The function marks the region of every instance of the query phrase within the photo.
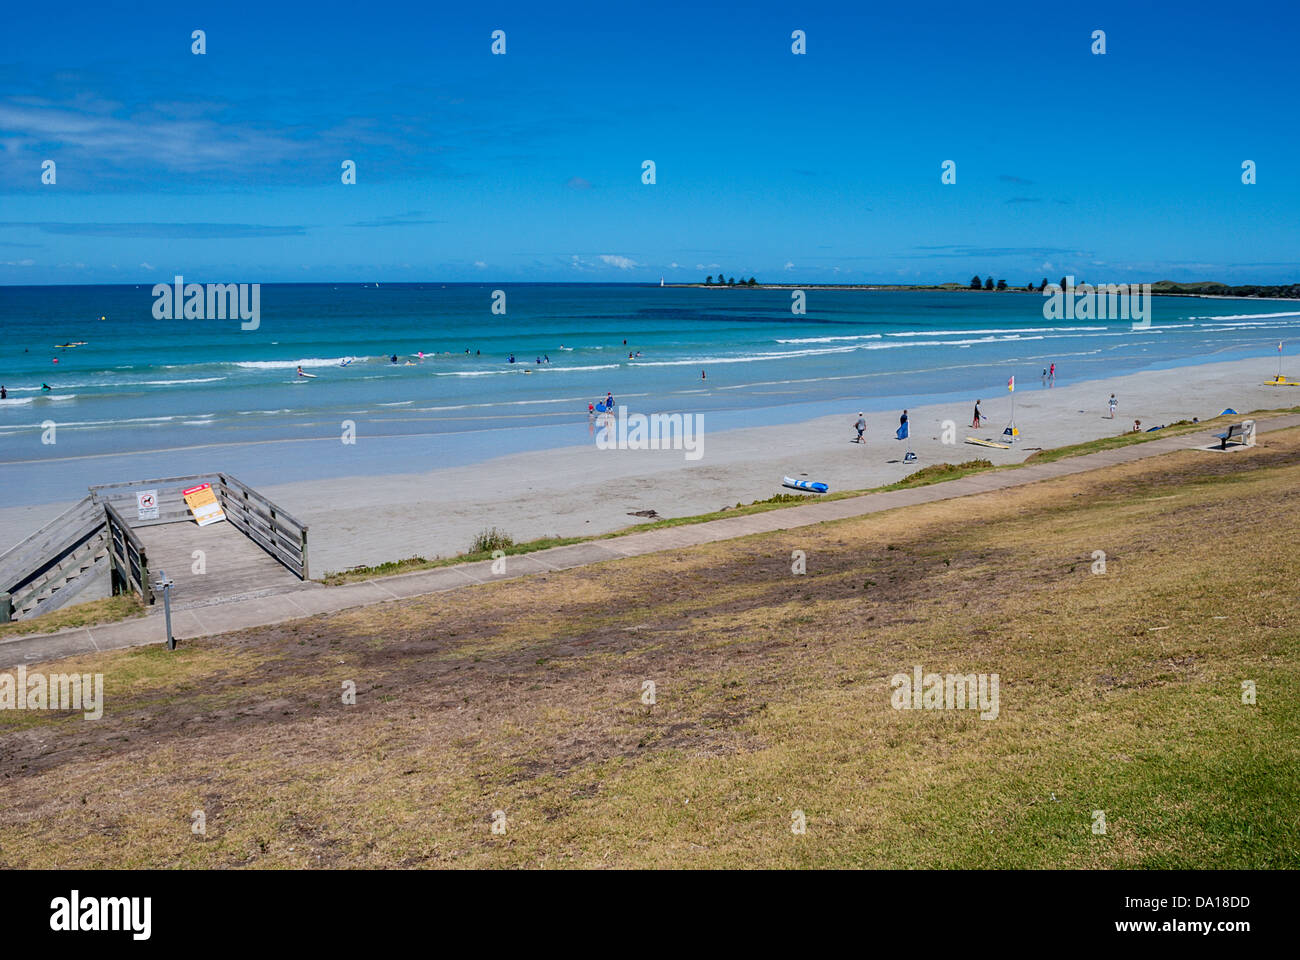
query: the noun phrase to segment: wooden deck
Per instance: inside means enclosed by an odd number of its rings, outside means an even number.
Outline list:
[[[173,608],[202,605],[228,599],[261,597],[300,590],[308,586],[230,522],[224,521],[201,527],[191,521],[137,527],[134,531],[147,550],[151,580],[156,581],[161,570],[175,583],[171,590]],[[194,551],[203,551],[204,573],[194,574]],[[155,590],[156,602],[161,603],[161,591]]]

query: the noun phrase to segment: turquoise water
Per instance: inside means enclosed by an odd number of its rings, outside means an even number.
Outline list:
[[[493,285],[263,285],[260,328],[244,332],[237,320],[155,320],[150,286],[0,287],[1,379],[10,396],[0,404],[0,494],[8,504],[78,494],[87,483],[225,467],[260,483],[317,476],[418,471],[519,451],[591,442],[586,405],[610,392],[633,412],[705,412],[710,430],[997,394],[1013,373],[1023,386],[1038,387],[1041,368],[1056,362],[1059,384],[1159,367],[1267,355],[1300,332],[1300,303],[1155,297],[1151,330],[1135,331],[1124,321],[1044,321],[1041,295],[809,290],[806,316],[792,315],[790,291],[680,289],[633,285],[506,285],[506,315],[491,313]],[[343,420],[354,421],[359,443],[341,452],[338,440]],[[57,423],[57,444],[41,444],[42,422]],[[298,364],[315,379],[296,377]]]

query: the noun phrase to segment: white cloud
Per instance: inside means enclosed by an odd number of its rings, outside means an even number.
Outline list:
[[[784,264],[784,269],[788,271],[789,270],[793,269],[795,265],[792,261],[787,261],[785,265]]]
[[[479,260],[474,262],[474,267],[481,269],[485,269],[488,265],[483,261]]]
[[[631,269],[639,265],[635,261],[627,257],[616,255],[607,255],[599,255],[599,259],[605,263],[623,270]]]
[[[142,269],[153,272],[156,269],[153,265],[147,262],[141,262],[139,265]]]

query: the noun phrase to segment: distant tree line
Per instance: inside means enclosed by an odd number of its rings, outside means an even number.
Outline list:
[[[974,290],[994,290],[1003,291],[1009,288],[1006,280],[1000,279],[995,282],[992,275],[982,280],[977,274],[970,280],[969,289]],[[1038,287],[1031,281],[1026,284],[1023,290],[1029,292],[1045,290],[1048,280],[1044,277]],[[1066,284],[1066,278],[1062,277],[1059,283],[1060,288],[1064,291]],[[1076,288],[1082,285],[1084,281],[1078,278],[1075,282]]]
[[[1153,294],[1194,294],[1236,297],[1285,298],[1300,298],[1300,284],[1280,285],[1230,285],[1218,282],[1180,283],[1169,281],[1159,281],[1151,285]],[[995,280],[992,276],[982,278],[977,275],[971,278],[969,290],[1007,290],[1006,280]],[[1048,278],[1043,278],[1037,286],[1030,280],[1024,288],[1025,292],[1044,291],[1048,285]],[[1073,284],[1076,290],[1085,284],[1085,279],[1076,277]],[[1058,282],[1059,289],[1065,290],[1067,278],[1063,276]]]
[[[754,286],[758,283],[752,275],[747,281],[742,277],[739,282],[733,277],[728,278],[721,275],[717,276],[715,284],[713,275],[706,276],[705,285],[719,285],[734,286],[738,285],[747,286]]]

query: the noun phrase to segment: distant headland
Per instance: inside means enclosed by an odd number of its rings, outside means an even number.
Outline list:
[[[953,282],[932,285],[873,283],[777,283],[759,282],[753,275],[749,279],[709,275],[703,283],[665,283],[664,287],[722,289],[807,289],[840,290],[965,292],[1041,293],[1050,283],[1045,277],[1037,285],[1031,281],[1022,286],[1008,284],[1006,280],[975,276],[966,284]],[[1245,299],[1300,299],[1300,283],[1277,285],[1231,285],[1215,281],[1184,283],[1163,280],[1151,284],[1152,295]],[[1074,278],[1073,285],[1076,290],[1086,282],[1083,278]],[[1066,277],[1059,280],[1060,288],[1066,287]]]

